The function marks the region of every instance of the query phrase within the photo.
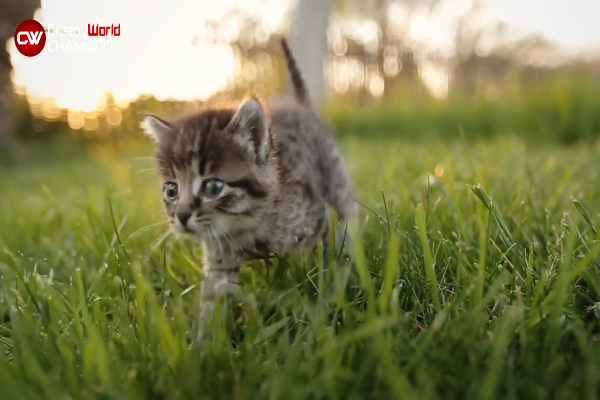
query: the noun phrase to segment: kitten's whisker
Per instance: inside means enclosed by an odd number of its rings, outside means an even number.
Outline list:
[[[233,244],[231,240],[230,239],[229,235],[225,234],[226,235],[222,235],[222,237],[228,247],[233,248]]]
[[[214,233],[215,239],[216,241],[220,252],[223,252],[223,246],[221,241],[221,237],[216,234],[216,232],[214,232],[214,229],[211,225],[211,230],[212,228]]]
[[[162,221],[157,223],[156,223],[145,226],[137,230],[131,234],[125,239],[126,241],[134,237],[146,232],[151,229],[158,226],[167,224],[167,221]]]
[[[232,248],[234,247],[233,243],[234,239],[232,235],[228,232],[225,233],[225,238],[230,247]]]
[[[153,169],[148,169],[138,170],[133,173],[137,174],[141,174],[145,173],[149,174],[158,172],[155,169],[151,168]]]
[[[220,250],[220,252],[222,248],[219,237],[218,236],[214,230],[215,229],[211,226],[209,226],[209,230],[211,234],[212,239],[216,242],[218,247]]]
[[[154,249],[162,244],[166,238],[170,236],[173,232],[169,227],[167,230],[156,239],[152,242],[149,248],[150,249],[154,250]]]
[[[130,161],[147,160],[149,160],[154,161],[154,157],[149,157],[145,156],[147,157],[132,157],[127,159]]]
[[[158,245],[164,241],[172,232],[170,227],[169,227],[154,240],[151,243],[144,253],[144,254],[143,258],[146,259],[151,251],[155,249],[157,245]]]

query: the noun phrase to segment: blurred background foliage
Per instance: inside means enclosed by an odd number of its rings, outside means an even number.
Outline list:
[[[467,1],[451,20],[453,33],[451,51],[432,50],[416,40],[408,28],[415,15],[422,19],[426,30],[435,25],[432,18],[448,12],[448,1],[378,0],[364,1],[336,0],[331,3],[331,12],[327,29],[327,53],[324,59],[324,99],[322,106],[325,115],[340,135],[410,139],[488,138],[500,135],[514,135],[523,140],[544,141],[571,144],[579,142],[595,143],[600,134],[600,62],[593,51],[570,52],[540,34],[514,35],[514,28],[502,22],[482,22],[487,1],[479,0]],[[4,161],[16,153],[10,149],[22,142],[68,138],[82,144],[109,143],[117,147],[132,146],[142,136],[138,126],[142,113],[149,112],[170,115],[192,110],[203,102],[221,97],[238,98],[250,92],[266,98],[286,88],[287,76],[279,48],[279,38],[289,31],[295,6],[292,1],[277,28],[267,30],[260,11],[235,5],[218,18],[207,21],[189,40],[195,43],[211,43],[230,46],[235,58],[235,75],[224,89],[201,100],[157,99],[150,95],[123,102],[107,91],[99,108],[89,111],[61,108],[52,99],[35,96],[22,87],[10,85],[11,68],[8,50],[3,54],[4,100],[0,113],[2,141],[0,145],[5,151]],[[12,40],[9,34],[24,14],[32,15],[39,4],[32,1],[17,12],[4,14],[4,39]]]

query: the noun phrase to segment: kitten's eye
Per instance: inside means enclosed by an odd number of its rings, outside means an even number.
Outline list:
[[[211,197],[220,194],[224,187],[224,182],[218,179],[210,179],[203,182],[201,190],[203,195]]]
[[[164,186],[164,191],[167,198],[167,199],[172,200],[178,197],[178,187],[176,183],[172,182],[166,182]]]

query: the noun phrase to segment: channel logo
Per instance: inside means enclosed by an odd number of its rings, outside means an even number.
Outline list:
[[[38,55],[45,49],[51,53],[60,52],[64,53],[77,52],[87,53],[92,52],[101,52],[103,48],[103,41],[109,37],[117,37],[121,36],[120,24],[103,25],[97,24],[87,24],[87,33],[85,27],[75,26],[59,26],[52,24],[45,26],[33,19],[29,19],[20,23],[16,29],[14,37],[14,43],[19,53],[27,57],[33,57]]]
[[[45,46],[46,42],[46,33],[42,24],[37,21],[32,19],[29,19],[22,22],[17,26],[14,37],[15,46],[22,55],[29,57],[33,57],[41,53]]]

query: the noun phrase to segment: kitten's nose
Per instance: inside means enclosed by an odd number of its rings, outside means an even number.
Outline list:
[[[186,225],[191,216],[191,212],[187,211],[177,212],[177,217],[180,221],[183,226],[187,226]]]

